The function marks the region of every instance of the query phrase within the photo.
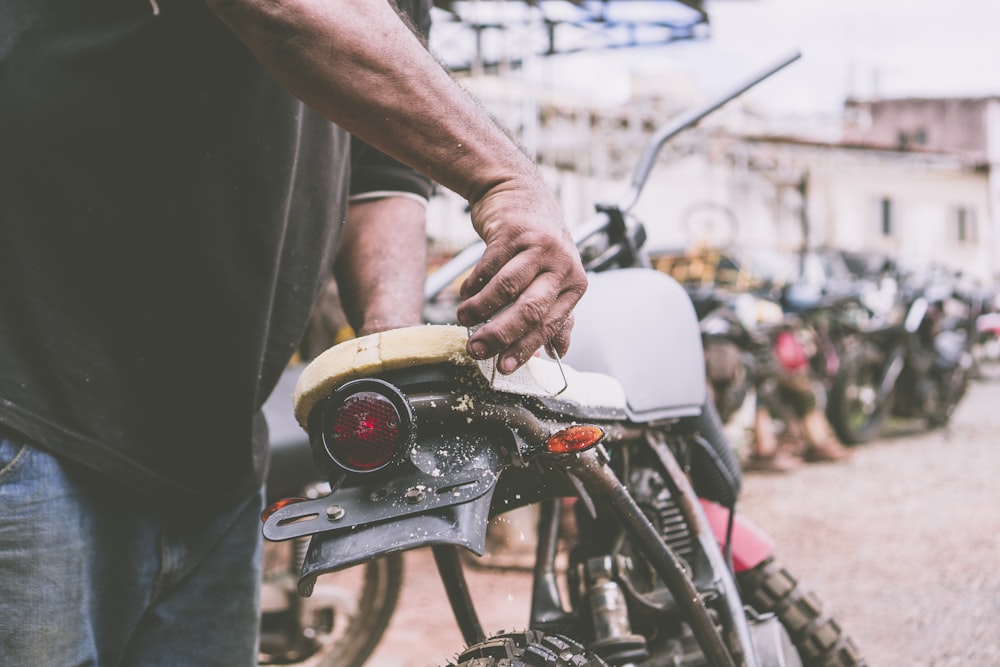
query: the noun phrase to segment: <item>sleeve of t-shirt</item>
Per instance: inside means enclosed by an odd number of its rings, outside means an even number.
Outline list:
[[[352,171],[350,193],[352,201],[356,201],[387,196],[409,196],[426,202],[432,194],[433,184],[430,180],[417,172],[356,138],[351,139]],[[410,23],[413,30],[422,41],[426,42],[430,30],[432,0],[394,0],[394,4],[402,17]]]
[[[433,190],[433,184],[431,180],[356,138],[352,137],[351,145],[352,163],[351,182],[350,189],[351,201],[356,201],[394,195],[409,196],[426,202],[430,197]]]

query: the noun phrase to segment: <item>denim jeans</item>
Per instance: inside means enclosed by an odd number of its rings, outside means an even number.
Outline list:
[[[41,450],[0,437],[0,665],[12,667],[131,666],[154,667],[251,666],[257,663],[261,542],[259,520],[263,495],[254,495],[228,511],[180,520],[148,506],[114,487],[94,473],[66,463]]]

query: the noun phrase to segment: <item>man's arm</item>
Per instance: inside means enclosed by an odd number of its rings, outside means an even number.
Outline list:
[[[423,289],[426,269],[425,204],[406,196],[392,196],[351,203],[335,267],[342,305],[351,325],[360,336],[399,327],[416,325],[422,323]]]
[[[526,361],[534,351],[549,341],[562,354],[568,348],[572,309],[586,287],[586,277],[554,195],[544,184],[534,164],[438,64],[384,0],[209,0],[210,5],[282,84],[301,99],[350,132],[469,200],[473,225],[488,247],[464,284],[458,319],[467,326],[491,320],[470,337],[469,352],[478,359],[501,354],[500,369],[507,373]]]

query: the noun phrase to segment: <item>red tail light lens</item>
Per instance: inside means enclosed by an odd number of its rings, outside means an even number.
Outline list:
[[[380,383],[373,386],[373,381],[367,380],[360,386],[351,383],[338,390],[326,404],[321,424],[323,446],[330,458],[341,467],[356,472],[370,472],[384,467],[394,460],[397,455],[404,452],[411,440],[412,418],[405,400],[391,385]]]
[[[386,465],[392,458],[400,441],[400,416],[391,402],[384,397],[373,392],[366,392],[348,397],[341,406],[331,412],[326,430],[328,451],[335,460],[345,467],[358,470],[373,470]]]

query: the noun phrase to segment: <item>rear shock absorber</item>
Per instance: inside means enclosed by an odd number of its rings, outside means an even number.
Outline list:
[[[587,595],[592,618],[595,638],[588,648],[599,655],[611,665],[620,666],[644,663],[649,658],[645,637],[632,632],[627,601],[621,587],[615,579],[612,557],[606,555],[589,559],[585,564]]]

